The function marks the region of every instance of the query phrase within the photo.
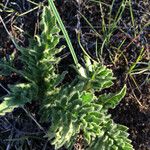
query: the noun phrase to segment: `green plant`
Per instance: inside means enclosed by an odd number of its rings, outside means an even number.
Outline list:
[[[128,138],[127,127],[114,123],[111,117],[108,113],[108,109],[113,108],[117,105],[124,96],[126,92],[126,86],[123,87],[121,91],[116,93],[102,94],[98,96],[94,95],[97,90],[99,92],[113,85],[113,80],[115,79],[111,70],[103,66],[87,57],[85,57],[85,68],[78,64],[75,68],[77,73],[77,75],[72,82],[61,85],[60,84],[64,78],[67,72],[65,70],[60,76],[56,68],[60,58],[54,56],[61,51],[63,47],[57,48],[60,38],[58,34],[59,30],[55,18],[48,7],[44,7],[41,24],[41,28],[42,32],[40,36],[36,35],[34,39],[30,39],[30,43],[28,48],[25,48],[17,46],[20,53],[18,59],[22,62],[23,66],[22,70],[17,70],[13,64],[13,56],[8,63],[4,58],[0,64],[1,74],[9,74],[8,70],[15,72],[24,77],[25,82],[9,86],[10,91],[7,96],[4,96],[3,101],[0,105],[0,115],[5,115],[6,112],[10,112],[17,107],[24,106],[27,102],[38,101],[40,108],[41,120],[45,122],[52,122],[46,136],[51,142],[51,144],[55,145],[55,149],[58,149],[64,146],[71,150],[76,141],[78,134],[82,133],[84,140],[84,145],[86,149],[93,150],[132,150],[133,148],[131,142]]]
[[[79,133],[82,132],[85,141],[85,147],[90,150],[113,149],[128,150],[126,149],[132,150],[131,142],[128,138],[127,127],[121,125],[115,124],[108,113],[108,108],[114,108],[120,101],[124,96],[126,92],[126,88],[125,85],[120,92],[113,94],[112,93],[108,94],[103,94],[97,97],[95,94],[95,91],[101,91],[101,90],[109,87],[113,84],[112,79],[113,79],[111,70],[110,70],[105,67],[96,63],[94,64],[87,64],[85,70],[84,68],[82,74],[80,74],[72,83],[68,85],[64,85],[59,92],[51,96],[51,100],[45,104],[45,106],[43,109],[43,114],[42,118],[46,121],[51,117],[52,124],[48,132],[47,137],[53,142],[51,143],[55,145],[55,149],[58,149],[64,145],[71,149]]]
[[[41,24],[41,28],[42,32],[40,36],[36,35],[34,39],[30,39],[30,43],[28,48],[24,48],[17,45],[17,47],[20,53],[19,57],[17,59],[23,64],[23,68],[21,70],[17,70],[14,65],[13,61],[14,61],[13,57],[10,57],[9,61],[6,61],[5,58],[1,60],[0,67],[1,71],[1,75],[6,75],[12,73],[10,72],[15,72],[22,76],[26,81],[25,83],[17,83],[19,84],[9,86],[10,92],[4,99],[0,106],[0,113],[1,115],[7,112],[8,112],[12,111],[15,107],[22,106],[27,102],[30,102],[35,100],[44,101],[47,91],[51,91],[55,90],[56,82],[56,80],[59,84],[59,80],[60,76],[56,73],[55,67],[61,58],[55,58],[55,54],[59,53],[62,49],[64,47],[58,48],[56,48],[56,46],[59,42],[60,36],[59,38],[58,32],[59,34],[59,29],[57,26],[55,17],[51,15],[49,7],[45,7],[43,11]],[[62,77],[64,74],[63,72]]]

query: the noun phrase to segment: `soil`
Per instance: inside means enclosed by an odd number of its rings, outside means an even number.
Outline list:
[[[136,150],[150,150],[150,83],[149,79],[150,71],[146,74],[143,73],[130,76],[128,72],[129,69],[139,56],[142,46],[145,52],[141,62],[150,62],[150,52],[149,48],[150,38],[150,30],[149,26],[143,27],[149,22],[150,12],[150,2],[147,0],[142,1],[140,0],[132,0],[132,5],[134,20],[134,26],[132,24],[129,6],[125,8],[123,15],[112,35],[109,42],[104,45],[102,56],[99,58],[103,64],[112,69],[116,78],[114,86],[110,89],[105,90],[108,92],[114,92],[120,89],[125,83],[127,86],[127,93],[125,97],[119,105],[115,109],[110,111],[115,122],[125,125],[129,128],[130,138],[135,149]],[[100,6],[98,3],[87,0],[59,0],[61,1],[56,0],[56,5],[63,21],[66,27],[80,62],[83,63],[82,59],[83,53],[77,39],[78,33],[80,33],[82,45],[91,57],[96,60],[97,59],[95,51],[97,45],[99,53],[101,50],[102,40],[100,35],[102,35],[102,15],[100,10]],[[37,150],[42,149],[49,150],[53,149],[47,139],[43,138],[44,134],[44,131],[40,129],[34,121],[20,108],[14,110],[14,112],[0,118],[0,149],[5,150],[3,149],[12,150],[19,147],[25,150]],[[18,43],[26,47],[28,44],[28,39],[38,32],[41,9],[37,9],[22,16],[18,17],[17,13],[21,14],[35,7],[35,5],[26,0],[15,0],[9,1],[2,0],[1,3],[7,8],[2,7],[2,11],[1,15],[9,31],[16,38]],[[0,23],[0,58],[5,57],[9,59],[9,54],[16,50],[16,58],[15,62],[17,67],[22,67],[17,60],[17,51],[15,48],[1,22]],[[73,77],[74,73],[68,66],[74,62],[67,48],[62,53],[63,58],[59,66],[60,72],[67,68],[70,71],[69,78]],[[20,81],[20,77],[13,73],[9,76],[0,78],[0,84],[7,88],[7,84],[13,84]],[[102,5],[103,12],[105,17],[106,24],[108,25],[109,21],[109,9],[108,5],[111,4],[111,0],[107,0],[107,5]],[[30,112],[35,117],[37,122],[39,121],[39,117],[36,113],[37,111],[36,104],[27,105],[27,108]],[[112,10],[112,19],[114,19],[122,0],[116,0]],[[0,85],[0,97],[8,93]],[[91,23],[94,28],[94,31],[85,20],[83,16]],[[46,5],[46,1],[35,0],[35,2],[42,2]],[[47,124],[40,124],[45,129],[47,129]],[[123,42],[124,39],[125,41],[120,49],[118,49],[119,45]],[[141,68],[146,66],[139,65],[136,67]],[[62,38],[61,44],[66,44]],[[14,10],[11,13],[10,10]]]

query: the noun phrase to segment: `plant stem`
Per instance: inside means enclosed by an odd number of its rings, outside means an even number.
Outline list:
[[[54,0],[48,0],[50,8],[52,9],[54,16],[55,16],[58,23],[63,33],[69,48],[72,56],[75,64],[78,69],[78,61],[75,51],[73,47],[70,39],[65,27],[61,19],[59,14],[53,1]]]

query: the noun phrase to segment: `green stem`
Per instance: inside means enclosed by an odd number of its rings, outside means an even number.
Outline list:
[[[52,10],[54,14],[54,16],[55,16],[58,23],[63,33],[69,48],[72,56],[75,64],[77,68],[78,66],[78,60],[74,49],[70,40],[69,36],[63,23],[58,12],[54,3],[53,0],[48,0],[50,7]]]

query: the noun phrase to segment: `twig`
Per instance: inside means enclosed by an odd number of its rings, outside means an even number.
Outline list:
[[[11,148],[11,139],[8,143],[6,150],[10,150]],[[10,139],[14,138],[13,137],[13,128],[11,131]]]
[[[27,111],[23,106],[22,108],[26,113],[37,125],[43,132],[44,130],[45,135],[46,133],[45,129],[41,126],[31,114],[29,111]]]
[[[10,37],[13,43],[18,50],[18,46],[15,41],[12,35],[8,30],[0,14],[0,20],[2,23],[7,33]]]
[[[5,10],[9,2],[9,0],[6,1],[3,11],[4,10]]]
[[[0,85],[9,95],[10,93],[10,91],[5,88],[1,83]]]
[[[129,85],[132,92],[132,95],[133,97],[142,108],[144,108],[144,107],[135,94],[132,88],[130,81],[128,80]]]

